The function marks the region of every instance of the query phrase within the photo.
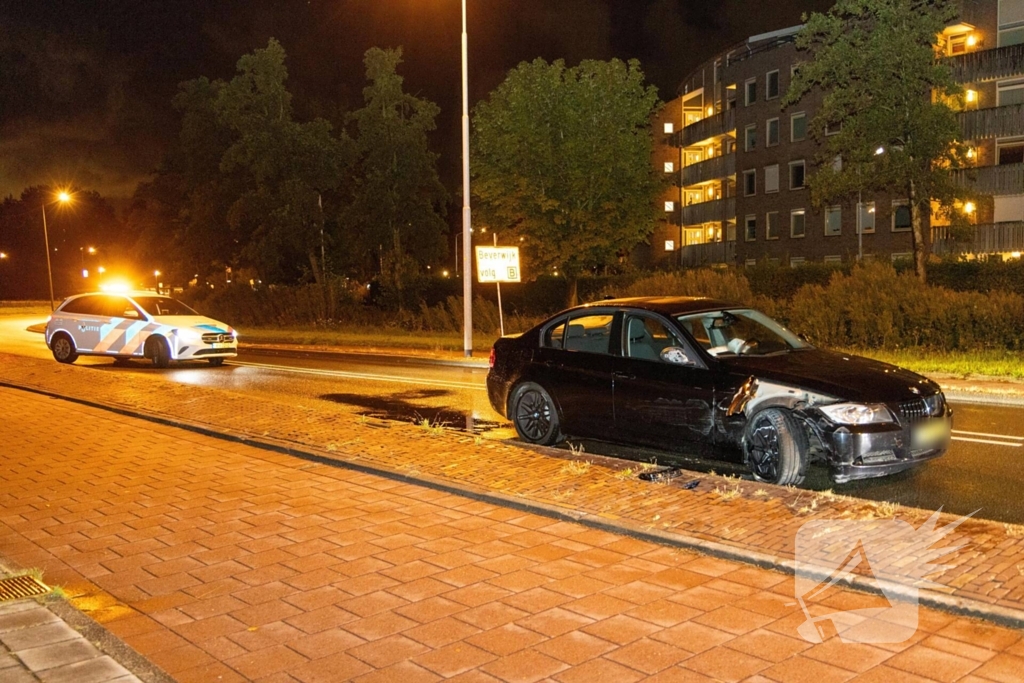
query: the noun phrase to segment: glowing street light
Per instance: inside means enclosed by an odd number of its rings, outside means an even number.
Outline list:
[[[0,260],[6,259],[8,258],[8,254],[5,252],[0,252]]]
[[[52,270],[48,240],[48,233],[45,207],[47,202],[43,202],[41,206],[42,211],[44,234],[44,245],[46,250],[51,313],[54,309],[54,296],[52,276]],[[71,202],[71,195],[66,191],[60,191],[57,195],[58,202],[65,204]]]
[[[81,264],[83,277],[86,278],[88,277],[88,272],[85,267],[84,256],[86,252],[90,255],[95,255],[97,251],[95,247],[90,246],[88,247],[79,247],[80,252]],[[66,193],[61,193],[61,195],[66,195]]]

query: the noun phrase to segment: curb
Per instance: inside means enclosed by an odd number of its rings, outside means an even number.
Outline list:
[[[300,448],[288,441],[224,431],[205,425],[63,395],[42,389],[0,381],[0,387],[32,393],[199,434],[221,440],[240,444],[322,465],[381,477],[393,481],[416,484],[434,490],[457,495],[502,507],[535,514],[560,521],[572,522],[591,528],[745,564],[790,575],[797,575],[797,562],[774,555],[684,534],[665,532],[624,521],[616,521],[593,514],[512,496],[466,484],[460,484],[415,472],[400,472],[369,464],[337,459],[305,446]],[[1003,626],[1024,629],[1024,610],[1016,610],[968,598],[960,598],[926,588],[913,589],[909,586],[881,579],[855,576],[838,580],[837,585],[873,595],[883,595],[883,586],[888,594],[917,600],[918,604],[954,615],[980,619]],[[802,570],[801,576],[828,579],[832,570]]]
[[[239,349],[260,352],[288,357],[316,356],[329,358],[356,359],[378,362],[391,365],[426,365],[489,369],[489,361],[485,359],[451,359],[417,355],[409,353],[409,348],[395,348],[396,354],[389,354],[379,351],[363,351],[352,349],[340,350],[328,348],[239,342]]]

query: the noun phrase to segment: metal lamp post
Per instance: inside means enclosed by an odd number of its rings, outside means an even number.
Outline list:
[[[41,206],[44,232],[44,245],[46,250],[49,288],[49,293],[51,312],[55,310],[54,301],[54,291],[52,277],[52,270],[49,246],[48,243],[48,231],[45,207],[46,203],[44,201]],[[68,203],[71,199],[70,193],[62,191],[57,194],[57,200],[62,203]]]
[[[462,72],[462,137],[463,175],[463,285],[464,307],[464,353],[467,358],[472,356],[472,282],[471,239],[470,178],[469,153],[468,55],[468,41],[466,11],[466,0],[462,0],[461,68]]]

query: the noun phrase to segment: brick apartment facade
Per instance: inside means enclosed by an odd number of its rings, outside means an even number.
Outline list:
[[[797,105],[782,109],[781,99],[789,88],[794,65],[806,57],[795,50],[794,39],[799,26],[752,37],[697,68],[680,86],[678,97],[666,104],[655,120],[655,166],[673,181],[658,202],[665,215],[650,240],[649,262],[653,266],[746,265],[764,259],[790,267],[809,262],[844,262],[859,258],[892,260],[910,256],[912,248],[908,210],[902,197],[870,192],[827,207],[813,207],[805,183],[821,150],[808,131],[821,97],[812,93]],[[974,242],[959,247],[973,253],[993,253],[1017,257],[1024,246],[1024,0],[964,0],[960,24],[948,27],[939,41],[959,81],[970,91],[966,110],[959,116],[978,168],[961,179],[992,199],[968,207],[976,224]],[[932,226],[932,249],[940,253],[948,248],[944,226]]]

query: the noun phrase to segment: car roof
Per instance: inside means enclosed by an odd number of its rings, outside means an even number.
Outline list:
[[[67,297],[68,300],[75,299],[86,296],[120,296],[133,298],[142,297],[153,297],[170,298],[166,295],[157,293],[152,291],[142,290],[135,290],[131,291],[101,291],[85,292]]]
[[[674,316],[716,310],[742,308],[744,307],[726,301],[703,297],[664,296],[615,298],[592,302],[580,308],[605,307],[612,307],[631,308],[647,310],[668,316]]]

